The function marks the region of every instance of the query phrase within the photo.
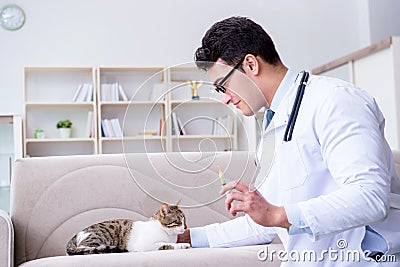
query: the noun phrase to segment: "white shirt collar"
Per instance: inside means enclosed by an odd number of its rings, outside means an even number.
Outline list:
[[[283,98],[289,90],[291,86],[295,83],[298,73],[294,71],[289,69],[286,74],[284,78],[280,84],[272,100],[270,107],[271,110],[276,111],[278,108]]]

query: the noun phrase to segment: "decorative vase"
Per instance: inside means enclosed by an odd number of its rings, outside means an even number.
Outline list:
[[[70,138],[71,136],[71,130],[73,129],[69,128],[60,128],[58,129],[60,137],[61,138],[65,139],[66,138]]]

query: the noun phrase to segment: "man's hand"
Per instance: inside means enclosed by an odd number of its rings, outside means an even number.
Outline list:
[[[286,213],[284,208],[270,204],[264,198],[259,191],[258,191],[252,186],[244,182],[239,180],[227,184],[221,189],[220,194],[224,194],[229,191],[235,189],[236,191],[229,192],[225,201],[226,209],[234,216],[236,216],[237,212],[243,212],[247,214],[252,218],[254,222],[263,226],[276,226],[285,228],[289,228],[291,224],[288,221]]]
[[[191,244],[190,231],[189,229],[186,229],[184,233],[178,235],[177,242],[178,243],[187,243]]]

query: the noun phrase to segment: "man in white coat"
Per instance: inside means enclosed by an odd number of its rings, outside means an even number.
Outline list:
[[[336,79],[299,73],[290,70],[282,63],[271,39],[261,26],[246,17],[232,17],[216,23],[207,31],[195,55],[196,65],[206,70],[225,104],[233,104],[249,117],[265,106],[266,110],[263,137],[275,141],[264,142],[257,154],[263,180],[259,186],[255,187],[242,181],[228,184],[221,189],[221,195],[232,189],[225,201],[227,210],[233,215],[243,211],[246,215],[224,223],[189,229],[178,238],[178,242],[190,242],[193,247],[228,247],[270,243],[278,234],[287,253],[284,264],[306,266],[399,266],[400,250],[400,209],[394,200],[400,192],[400,180],[395,170],[391,151],[384,137],[384,118],[374,99],[364,91],[347,82]],[[271,160],[265,155],[274,145],[275,149]]]

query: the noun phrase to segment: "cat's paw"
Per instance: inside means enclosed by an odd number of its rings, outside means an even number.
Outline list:
[[[191,245],[188,243],[177,243],[180,245],[180,249],[187,249],[191,248]]]

